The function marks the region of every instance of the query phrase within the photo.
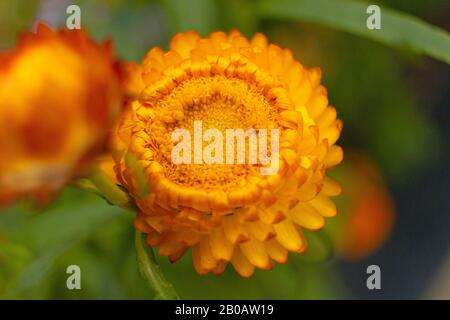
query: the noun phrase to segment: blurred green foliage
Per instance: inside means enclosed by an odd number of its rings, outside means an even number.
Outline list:
[[[31,212],[24,216],[23,210],[19,207],[11,208],[0,216],[0,233],[9,235],[7,239],[0,243],[0,259],[4,257],[8,264],[8,286],[0,287],[0,298],[48,299],[52,298],[67,299],[122,299],[131,298],[138,299],[153,298],[153,293],[139,273],[137,264],[133,238],[133,214],[106,204],[102,199],[75,189],[67,188],[55,203],[43,212]],[[332,264],[317,265],[317,261],[323,261],[329,257],[328,247],[323,247],[319,238],[315,235],[307,233],[310,245],[317,246],[318,250],[311,250],[310,254],[291,258],[286,266],[276,266],[268,278],[266,271],[258,271],[251,280],[241,279],[230,266],[222,276],[218,277],[211,275],[200,277],[193,269],[190,254],[175,264],[170,264],[165,258],[158,258],[166,276],[175,286],[181,297],[194,299],[209,298],[285,298],[289,299],[304,298],[331,298],[342,292],[338,278],[331,272]],[[81,268],[82,290],[68,290],[66,286],[67,276],[66,271],[67,267],[74,264]],[[6,276],[2,268],[0,275]]]
[[[365,150],[381,163],[389,180],[401,185],[407,177],[424,166],[437,161],[442,139],[436,124],[429,119],[427,105],[423,105],[407,75],[411,68],[429,71],[431,61],[413,56],[408,50],[426,53],[448,62],[450,53],[448,35],[404,14],[388,9],[383,21],[389,28],[378,34],[361,27],[363,14],[354,13],[366,5],[356,1],[305,1],[284,0],[280,1],[224,0],[92,1],[74,1],[82,8],[82,22],[97,40],[113,36],[118,54],[124,61],[139,61],[151,46],[167,47],[168,40],[175,32],[194,29],[205,35],[212,31],[238,28],[248,37],[259,30],[266,33],[271,41],[292,49],[296,57],[305,65],[322,67],[325,85],[329,91],[330,100],[336,107],[345,124],[342,143],[346,147]],[[141,299],[152,298],[153,294],[139,274],[133,240],[133,215],[110,205],[96,196],[68,187],[50,207],[41,210],[21,203],[0,213],[0,298],[112,299],[131,298]],[[330,247],[327,227],[324,231],[306,234],[311,248],[306,255],[292,255],[285,266],[278,265],[269,273],[260,270],[249,280],[240,278],[229,266],[222,276],[198,276],[193,269],[189,254],[172,266],[166,259],[158,258],[166,275],[183,298],[239,298],[266,299],[273,298],[302,299],[347,297],[352,296],[341,282]],[[0,49],[12,46],[19,31],[29,29],[42,8],[43,2],[6,0],[0,2]],[[395,0],[375,2],[434,20],[446,19],[443,1]],[[66,267],[72,264],[79,265],[82,271],[82,290],[69,291],[66,287]],[[50,24],[63,25],[66,15],[64,5],[54,19]],[[401,49],[393,49],[369,39],[374,39]],[[429,95],[441,95],[437,87]]]

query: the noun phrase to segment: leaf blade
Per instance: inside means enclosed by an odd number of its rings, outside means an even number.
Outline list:
[[[416,17],[381,6],[381,30],[369,30],[366,25],[366,21],[369,16],[366,12],[369,3],[351,0],[283,0],[275,1],[263,0],[259,6],[259,11],[262,17],[269,18],[279,18],[312,22],[317,23],[377,41],[390,46],[405,48],[419,54],[425,54],[442,61],[450,65],[450,36],[447,31],[427,23]]]

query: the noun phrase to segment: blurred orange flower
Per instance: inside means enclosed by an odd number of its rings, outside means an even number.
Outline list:
[[[343,127],[334,107],[328,105],[327,90],[320,84],[321,72],[319,68],[307,69],[294,59],[291,51],[268,43],[265,35],[257,34],[250,41],[235,30],[228,34],[216,32],[204,39],[194,32],[180,33],[173,37],[168,53],[156,47],[151,49],[141,64],[130,64],[127,91],[131,99],[128,111],[121,117],[115,141],[117,152],[115,159],[118,180],[134,197],[140,210],[136,220],[137,229],[147,234],[147,245],[159,246],[158,254],[169,257],[171,262],[179,260],[190,247],[194,266],[199,275],[211,272],[220,275],[230,261],[239,274],[245,277],[251,276],[256,268],[269,270],[275,262],[282,263],[287,261],[289,251],[302,254],[307,247],[302,228],[317,230],[325,224],[325,218],[336,215],[336,206],[330,198],[342,192],[339,184],[325,175],[327,170],[341,162],[343,155],[342,149],[335,144]],[[201,119],[205,130],[213,127],[223,133],[229,128],[277,128],[280,133],[280,161],[278,173],[271,175],[262,175],[257,164],[174,164],[171,160],[172,141],[171,134],[175,128],[186,128],[192,133],[193,122]]]
[[[39,200],[45,200],[80,171],[95,154],[102,150],[109,131],[121,109],[120,65],[114,59],[110,42],[99,45],[93,42],[83,30],[67,30],[53,31],[40,23],[36,33],[26,33],[20,40],[18,45],[13,51],[0,53],[0,204],[22,196],[29,196]]]
[[[347,155],[344,167],[345,178],[345,208],[338,219],[339,223],[334,239],[336,243],[337,250],[340,256],[349,260],[355,260],[364,258],[370,255],[383,244],[389,235],[392,229],[394,221],[394,204],[386,185],[381,171],[377,163],[366,155],[359,153],[351,153]]]

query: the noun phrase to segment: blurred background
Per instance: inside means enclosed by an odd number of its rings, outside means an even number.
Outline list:
[[[247,36],[263,31],[273,43],[292,49],[296,58],[307,67],[322,67],[323,81],[345,127],[339,142],[345,149],[345,161],[331,173],[344,185],[344,194],[338,198],[339,216],[328,220],[323,231],[307,233],[310,248],[305,255],[291,255],[286,265],[276,265],[272,271],[257,271],[250,280],[243,279],[229,266],[222,276],[197,276],[188,255],[174,265],[158,257],[167,279],[172,282],[183,299],[335,299],[339,298],[388,299],[450,299],[450,115],[449,64],[412,53],[407,47],[384,45],[357,32],[344,32],[318,19],[293,19],[270,13],[271,1],[263,1],[266,9],[260,10],[262,1],[240,0],[185,0],[133,1],[118,0],[78,1],[52,0],[33,1],[1,0],[0,5],[0,50],[6,50],[14,46],[20,32],[31,29],[41,20],[54,27],[64,26],[67,18],[66,9],[71,3],[81,6],[81,23],[98,41],[112,36],[119,57],[124,61],[139,61],[152,46],[166,47],[173,33],[193,29],[205,36],[212,31],[238,29]],[[44,208],[37,208],[26,202],[3,209],[0,215],[0,298],[51,299],[153,299],[153,294],[139,274],[135,257],[133,215],[110,205],[93,195],[68,186],[55,202]],[[412,15],[448,31],[450,27],[450,0],[372,0],[372,4],[380,4],[383,26],[383,7]],[[82,274],[82,290],[68,290],[66,268],[73,264],[80,266]],[[373,264],[381,267],[381,290],[367,290],[367,267]],[[312,1],[285,1],[295,12]],[[325,15],[333,14],[328,6],[320,7],[321,0],[313,7]],[[353,5],[356,1],[341,1]]]

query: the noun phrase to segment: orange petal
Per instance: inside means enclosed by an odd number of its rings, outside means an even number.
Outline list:
[[[236,221],[235,217],[227,217],[224,222],[224,232],[227,239],[233,244],[240,243],[245,241],[249,239],[246,232],[238,221]]]
[[[177,261],[183,257],[183,256],[186,252],[188,248],[189,247],[184,246],[180,248],[179,247],[178,251],[177,251],[172,254],[168,256],[170,262],[173,263]]]
[[[322,193],[316,197],[316,198],[309,202],[322,216],[327,217],[332,217],[336,216],[337,212],[337,208],[334,202],[327,196]]]
[[[326,108],[324,112],[315,120],[317,124],[321,128],[325,128],[331,125],[336,120],[337,114],[336,110],[334,107],[330,106],[331,107]]]
[[[165,240],[166,241],[162,241],[160,245],[158,250],[158,254],[162,256],[168,256],[173,254],[177,252],[181,249],[185,247],[185,246],[178,242]]]
[[[246,278],[248,278],[252,276],[254,272],[254,268],[253,264],[251,264],[241,251],[239,247],[236,247],[236,249],[231,260],[231,262],[236,271],[242,276]]]
[[[271,265],[269,257],[262,242],[254,239],[250,239],[250,240],[244,243],[240,244],[240,248],[242,252],[251,264],[261,269],[270,269]]]
[[[222,262],[221,260],[213,270],[212,272],[216,275],[219,275],[223,273],[225,269],[228,264],[228,262],[223,260]]]
[[[306,244],[304,240],[300,235],[295,226],[289,219],[285,219],[285,220],[279,223],[274,225],[274,228],[277,234],[276,236],[276,240],[287,249],[294,252],[303,252],[306,247]]]
[[[258,208],[258,213],[259,217],[263,223],[268,224],[272,224],[277,223],[281,221],[285,218],[285,216],[281,211],[275,210],[271,208]]]
[[[233,251],[234,245],[229,241],[227,239],[222,228],[218,228],[213,231],[209,237],[210,244],[211,246],[212,254],[216,259],[229,261],[233,255]]]
[[[302,227],[313,230],[317,230],[323,227],[325,223],[325,220],[323,216],[319,214],[319,212],[311,206],[307,204],[299,204],[289,212],[289,216],[294,222]]]
[[[288,250],[280,244],[277,240],[273,239],[268,241],[264,242],[265,248],[270,257],[270,258],[279,263],[283,264],[287,261],[288,257]]]
[[[324,158],[324,162],[327,168],[329,168],[335,166],[340,163],[343,159],[343,151],[341,147],[339,146],[334,145],[329,148],[329,149],[325,159]]]
[[[261,33],[256,33],[251,40],[251,44],[255,46],[257,46],[263,48],[267,46],[268,42],[266,36]]]
[[[195,269],[198,274],[203,275],[207,273],[209,271],[203,267],[202,264],[201,259],[200,244],[198,244],[193,247],[192,248],[192,258],[193,264]]]
[[[258,221],[258,222],[247,223],[247,228],[250,234],[258,240],[261,241],[265,241],[270,239],[276,235],[274,230],[271,224],[267,224]]]
[[[342,188],[340,184],[338,182],[331,178],[327,176],[324,178],[322,191],[325,195],[330,196],[336,196],[341,194],[342,192]]]
[[[190,32],[179,33],[175,35],[172,39],[170,43],[170,50],[175,50],[183,59],[189,58],[191,50],[195,48],[197,40],[201,37],[194,31],[188,31]]]

